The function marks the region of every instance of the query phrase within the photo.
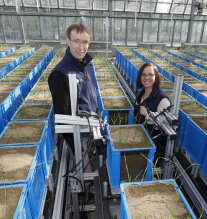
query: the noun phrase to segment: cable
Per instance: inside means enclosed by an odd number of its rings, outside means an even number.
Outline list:
[[[85,152],[85,156],[84,156],[85,158],[86,154],[89,150],[90,147],[91,149],[92,144],[91,143],[92,133],[91,124],[90,126],[89,116],[86,116],[86,117],[88,121],[89,129],[90,133],[89,138],[87,143],[87,147]],[[82,203],[82,207],[81,210],[83,213],[84,209],[84,203]],[[84,186],[84,192],[85,190],[85,184]],[[82,160],[84,160],[83,157]],[[86,166],[88,165],[87,163]],[[84,164],[83,167],[84,169]],[[84,193],[85,195],[85,192]]]
[[[171,105],[161,111],[156,117],[155,115],[155,119],[159,116],[163,114],[164,116],[165,112],[166,112],[170,110],[174,105]]]
[[[92,142],[91,144],[92,140],[91,142],[92,134],[92,130],[89,119],[90,116],[93,116],[100,119],[100,116],[98,115],[93,115],[86,111],[81,111],[80,113],[80,110],[78,116],[82,117],[84,116],[86,117],[88,121],[90,134],[88,143],[87,144],[88,146],[86,150],[83,155],[82,159],[70,170],[65,174],[64,173],[63,177],[67,177],[70,173],[76,170],[76,169],[84,159],[86,155],[89,150],[90,148],[91,150]]]
[[[164,131],[163,131],[161,127],[157,122],[156,119],[157,121],[158,116],[162,115],[163,114],[173,106],[170,106],[168,107],[158,114],[159,115],[153,116],[151,112],[147,107],[147,110],[150,118],[152,119],[152,120],[155,128],[156,126],[160,131],[161,133],[159,134],[166,135]],[[154,138],[159,137],[157,136],[155,137],[154,135]]]
[[[70,175],[69,175],[66,177],[72,178],[78,181],[81,187],[81,190],[84,191],[83,186],[80,180],[80,179],[77,178],[77,177]],[[84,201],[82,200],[81,212],[83,212],[84,208]]]
[[[80,180],[80,179],[77,178],[77,177],[70,175],[69,175],[66,177],[72,178],[78,181],[81,187],[81,188],[83,192],[83,186]]]
[[[70,170],[65,174],[64,173],[63,177],[67,177],[71,178],[76,179],[79,183],[83,192],[84,195],[85,193],[85,184],[82,185],[82,182],[77,177],[70,175],[69,174],[75,170],[78,171],[77,167],[78,167],[81,162],[83,162],[84,159],[87,153],[92,146],[92,140],[91,142],[92,136],[92,129],[90,123],[89,117],[92,115],[86,112],[82,112],[82,113],[78,115],[81,116],[86,116],[87,119],[90,133],[89,138],[87,143],[87,147],[85,151],[81,160]],[[85,201],[83,199],[82,202],[81,211],[83,214],[84,210],[84,205]]]
[[[175,133],[176,131],[173,126],[173,125],[166,115],[166,112],[163,113],[165,114],[163,114],[168,122],[171,126],[171,128],[172,128]],[[169,107],[168,110],[172,107],[175,105],[173,105]]]

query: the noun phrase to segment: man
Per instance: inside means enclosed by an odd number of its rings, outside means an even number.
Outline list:
[[[80,23],[76,23],[69,26],[67,30],[67,43],[68,47],[65,55],[63,58],[52,71],[50,75],[48,80],[49,86],[52,96],[55,114],[60,114],[71,115],[71,108],[68,76],[69,72],[76,72],[78,93],[78,99],[77,97],[78,105],[78,110],[84,110],[90,112],[97,112],[97,97],[96,92],[95,83],[92,76],[92,64],[90,63],[92,59],[87,52],[88,52],[88,49],[90,41],[90,33],[88,29],[84,25]]]
[[[77,92],[78,90],[77,99],[77,109],[86,111],[91,112],[97,112],[97,98],[94,78],[92,76],[92,64],[90,63],[92,59],[87,52],[88,52],[88,49],[90,41],[90,33],[84,25],[79,23],[76,23],[69,26],[67,30],[67,43],[68,47],[65,55],[52,71],[48,79],[49,87],[52,95],[54,110],[55,114],[60,114],[71,115],[71,104],[70,97],[68,76],[69,72],[76,72],[77,82]],[[73,144],[72,135],[66,133],[65,137],[74,154],[74,148]]]

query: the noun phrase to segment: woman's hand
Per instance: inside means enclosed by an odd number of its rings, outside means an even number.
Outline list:
[[[144,106],[140,106],[140,114],[146,117],[148,116],[148,114],[147,110]]]

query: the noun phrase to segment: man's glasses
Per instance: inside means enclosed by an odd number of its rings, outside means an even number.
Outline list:
[[[79,46],[83,45],[85,47],[89,46],[90,41],[89,43],[89,41],[85,41],[73,40],[69,40],[72,42],[77,46]]]

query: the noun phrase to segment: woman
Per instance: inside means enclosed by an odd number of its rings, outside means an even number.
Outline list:
[[[160,134],[160,130],[155,130],[153,123],[150,119],[148,111],[155,112],[160,112],[165,109],[171,105],[170,101],[166,94],[160,89],[160,78],[157,67],[152,63],[144,63],[140,68],[137,79],[136,87],[138,91],[136,98],[134,114],[135,118],[135,123],[141,124],[145,124],[146,129],[147,129],[149,134],[152,138],[155,137],[153,140],[157,148],[155,156],[155,160],[159,157],[163,157],[165,152],[166,138]]]

